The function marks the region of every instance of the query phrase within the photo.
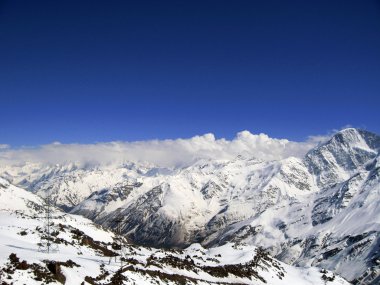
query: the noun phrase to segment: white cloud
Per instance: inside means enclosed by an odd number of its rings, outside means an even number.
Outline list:
[[[231,159],[240,154],[251,157],[255,157],[264,160],[274,160],[286,158],[292,156],[300,157],[326,137],[310,137],[306,142],[295,142],[284,139],[279,139],[271,138],[265,134],[253,134],[248,131],[243,131],[238,133],[234,139],[230,140],[222,138],[217,140],[213,134],[207,134],[186,139],[164,140],[156,140],[129,142],[117,141],[113,142],[90,144],[63,144],[55,142],[51,144],[43,145],[35,148],[3,149],[0,153],[0,165],[8,165],[23,164],[26,162],[31,162],[55,164],[61,164],[69,162],[74,162],[82,164],[101,164],[120,163],[128,161],[139,162],[149,162],[163,167],[182,166],[187,165],[201,158],[224,159]]]
[[[7,149],[11,147],[7,144],[0,144],[0,150]]]

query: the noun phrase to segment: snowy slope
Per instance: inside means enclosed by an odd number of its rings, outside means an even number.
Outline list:
[[[122,250],[114,246],[118,239],[112,232],[106,231],[83,217],[67,214],[54,208],[51,227],[53,243],[58,245],[58,250],[50,253],[39,251],[38,243],[44,226],[43,215],[43,205],[41,199],[21,189],[8,184],[1,179],[1,198],[3,202],[0,207],[0,281],[4,284],[66,284],[70,285],[87,284],[243,284],[308,284],[312,285],[323,284],[348,284],[346,281],[330,272],[313,268],[296,268],[273,259],[262,250],[253,246],[236,246],[230,243],[220,247],[205,249],[200,244],[195,244],[183,250],[163,250],[129,245],[125,243]],[[30,200],[41,207],[29,208]],[[111,257],[122,253],[124,259],[121,265],[119,256]],[[13,203],[12,208],[3,206]]]
[[[13,185],[4,179],[0,178],[0,209],[9,211],[13,212],[18,211],[22,211],[30,215],[36,211],[42,210],[41,205],[43,201],[40,197],[33,194],[27,191],[20,191],[20,188]]]

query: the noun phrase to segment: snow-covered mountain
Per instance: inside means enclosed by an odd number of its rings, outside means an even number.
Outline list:
[[[75,165],[54,166],[26,165],[19,167],[8,167],[1,170],[2,176],[42,196],[50,193],[58,205],[75,213],[83,215],[104,226],[112,228],[116,226],[115,220],[122,220],[122,230],[126,237],[136,243],[151,246],[184,248],[195,242],[200,243],[204,246],[221,246],[231,243],[263,246],[279,259],[288,263],[304,266],[315,265],[333,270],[354,283],[379,284],[380,264],[379,236],[380,230],[380,160],[379,156],[380,136],[366,131],[350,128],[336,133],[331,139],[309,151],[304,158],[289,158],[278,161],[261,161],[254,158],[239,156],[232,160],[201,160],[190,166],[183,168],[167,169],[147,164],[143,165],[131,164],[113,166],[79,167]]]
[[[65,165],[44,165],[36,163],[28,163],[18,166],[3,166],[1,169],[1,176],[16,185],[39,195],[43,197],[49,195],[56,205],[63,209],[68,210],[75,206],[94,192],[103,189],[110,188],[120,183],[127,184],[136,184],[139,176],[154,168],[149,165],[143,165],[129,164],[113,166],[79,166],[74,163],[70,163]]]
[[[50,229],[50,243],[56,246],[54,251],[46,252],[38,246],[44,231],[44,203],[40,197],[10,184],[6,180],[0,179],[0,284],[65,284],[69,285],[90,284],[215,284],[305,284],[318,285],[326,284],[344,285],[349,283],[331,272],[313,267],[309,268],[296,268],[275,260],[262,249],[252,246],[239,246],[229,243],[219,247],[205,249],[199,244],[194,244],[183,250],[164,250],[130,245],[113,233],[105,230],[84,217],[68,214],[53,208]]]

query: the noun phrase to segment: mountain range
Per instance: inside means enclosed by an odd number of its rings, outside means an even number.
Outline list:
[[[106,228],[113,229],[119,226],[123,235],[133,244],[150,247],[181,250],[195,244],[207,248],[221,248],[232,245],[239,247],[261,247],[282,262],[300,267],[318,267],[333,271],[354,284],[380,284],[380,136],[364,130],[349,128],[336,133],[328,140],[313,148],[302,158],[291,157],[281,160],[263,161],[245,154],[231,160],[201,159],[189,166],[166,168],[146,163],[128,163],[113,165],[79,165],[74,162],[58,165],[30,163],[14,166],[1,166],[0,174],[4,179],[41,197],[49,196],[57,206],[69,213],[83,216]]]

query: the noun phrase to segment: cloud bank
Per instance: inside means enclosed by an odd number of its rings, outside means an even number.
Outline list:
[[[33,148],[27,148],[13,149],[8,147],[0,148],[0,165],[21,165],[27,162],[50,164],[62,164],[73,162],[83,165],[99,165],[130,162],[148,162],[163,167],[176,167],[189,165],[199,159],[231,159],[239,155],[256,158],[267,161],[283,159],[292,156],[301,157],[308,151],[327,137],[311,137],[303,142],[296,142],[283,139],[270,138],[267,134],[253,134],[248,131],[238,132],[234,139],[230,140],[222,138],[217,140],[213,134],[207,134],[186,139],[164,140],[156,140],[129,142],[117,141],[113,142],[90,144],[61,144],[57,142]]]

